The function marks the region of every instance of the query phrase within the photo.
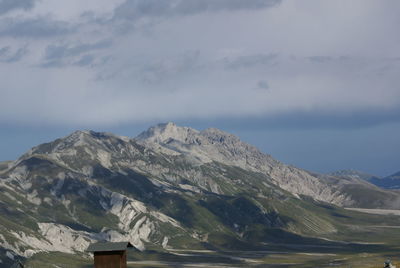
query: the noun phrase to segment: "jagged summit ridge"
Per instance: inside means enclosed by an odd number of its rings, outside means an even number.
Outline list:
[[[242,141],[234,135],[215,128],[209,128],[202,131],[198,131],[190,128],[180,127],[172,123],[158,125],[150,128],[135,138],[138,143],[159,153],[182,157],[196,165],[200,166],[208,163],[217,162],[225,165],[238,167],[253,172],[261,173],[269,177],[271,182],[297,196],[302,195],[311,196],[317,200],[323,200],[337,204],[350,203],[350,199],[323,181],[306,171],[296,168],[288,166],[276,160],[269,155],[263,153],[255,147]]]
[[[92,169],[92,165],[99,163],[106,168],[110,168],[113,164],[112,158],[118,161],[122,155],[128,158],[133,157],[137,152],[136,144],[130,138],[105,132],[99,132],[88,130],[77,130],[65,137],[57,139],[53,141],[35,146],[16,160],[9,166],[12,168],[31,158],[36,158],[45,159],[68,168],[72,171],[79,172],[89,175]]]
[[[135,139],[148,142],[168,142],[168,140],[173,139],[182,142],[189,142],[190,138],[194,136],[200,132],[188,127],[183,127],[177,126],[175,123],[170,122],[166,123],[162,123],[155,126],[150,127],[148,130],[141,133]]]
[[[278,162],[271,157],[260,152],[256,147],[241,141],[238,137],[234,135],[215,128],[210,128],[200,131],[187,127],[181,127],[171,123],[160,124],[149,128],[147,131],[143,132],[135,138],[138,142],[159,152],[174,155],[182,155],[200,162],[205,163],[216,161],[224,163],[252,169],[261,165],[271,162],[270,164],[274,164]],[[255,163],[260,161],[263,163]]]
[[[162,177],[168,181],[176,181],[183,177],[193,179],[194,186],[217,193],[221,193],[221,189],[216,181],[207,177],[203,172],[196,171],[197,167],[210,168],[215,163],[242,168],[247,171],[259,173],[269,179],[265,182],[272,183],[296,196],[305,195],[310,196],[317,200],[322,200],[340,205],[352,203],[351,198],[341,192],[340,185],[335,182],[327,182],[333,178],[322,180],[316,176],[304,170],[286,165],[261,152],[255,147],[242,141],[236,136],[214,128],[199,131],[188,127],[180,127],[173,123],[155,125],[133,139],[110,134],[90,131],[77,131],[66,137],[36,147],[21,157],[18,161],[14,162],[14,166],[27,159],[38,156],[42,159],[49,160],[70,170],[90,177],[93,176],[93,167],[99,165],[107,169],[119,172],[126,168],[155,177]],[[166,163],[171,163],[171,161],[178,161],[188,168],[179,175],[174,168],[166,167]]]

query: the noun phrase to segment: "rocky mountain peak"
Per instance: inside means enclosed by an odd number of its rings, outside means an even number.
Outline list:
[[[239,138],[236,136],[232,134],[228,133],[216,128],[210,128],[203,130],[200,134],[205,137],[209,140],[213,142],[217,142],[222,143],[227,142],[234,143],[241,142]]]
[[[277,163],[275,160],[259,151],[256,147],[241,141],[238,137],[234,135],[215,128],[210,128],[200,131],[187,127],[180,127],[173,123],[155,125],[135,138],[138,142],[158,152],[174,155],[183,155],[193,160],[197,163],[206,163],[214,161],[253,170],[257,167],[264,166],[269,166]]]
[[[72,133],[63,139],[63,140],[77,143],[91,140],[95,139],[96,140],[107,139],[114,138],[121,139],[125,141],[129,141],[128,137],[116,135],[112,133],[106,132],[98,132],[91,130],[77,130]]]
[[[208,128],[199,134],[206,139],[210,144],[223,147],[226,149],[230,149],[236,152],[240,152],[254,154],[261,156],[262,154],[257,148],[247,143],[240,140],[240,138],[234,135],[215,128]]]
[[[147,130],[138,135],[135,139],[139,141],[146,142],[155,142],[159,143],[160,142],[164,143],[170,140],[174,140],[179,141],[184,143],[189,141],[189,139],[199,133],[197,130],[187,127],[183,127],[177,126],[175,123],[170,122],[166,123],[162,123],[151,127]]]
[[[47,161],[52,161],[58,165],[67,166],[72,170],[86,174],[90,173],[90,166],[99,163],[103,166],[108,168],[112,167],[112,157],[125,157],[135,154],[137,150],[129,137],[120,136],[105,132],[99,132],[88,130],[77,130],[67,136],[34,147],[24,154],[18,159],[12,163],[11,167],[15,167],[21,164],[29,163],[28,159],[44,159]]]
[[[184,127],[178,126],[174,123],[170,122],[156,125],[151,127],[147,130],[138,135],[135,139],[142,142],[151,143],[157,143],[170,144],[174,142],[178,142],[184,145],[195,145],[199,146],[216,145],[234,145],[238,147],[253,147],[243,142],[236,136],[232,134],[228,133],[216,128],[208,128],[202,131],[197,130],[189,127]]]
[[[82,146],[85,146],[93,148],[101,146],[103,143],[107,143],[113,140],[122,140],[128,143],[130,139],[128,137],[120,136],[111,133],[103,132],[98,132],[90,130],[77,130],[67,136],[48,143],[43,144],[37,147],[33,148],[33,151],[38,151],[39,153],[43,153],[62,152],[67,149],[70,149]]]

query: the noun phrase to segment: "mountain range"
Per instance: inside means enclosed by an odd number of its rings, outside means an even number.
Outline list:
[[[338,171],[330,173],[330,175],[342,177],[355,178],[364,180],[370,182],[370,183],[382,188],[387,189],[400,189],[400,172],[398,172],[389,176],[384,177],[380,177],[375,175],[368,174],[360,171],[354,170],[340,170],[342,171]]]
[[[133,138],[91,131],[77,131],[63,138],[36,146],[14,161],[0,163],[0,265],[5,267],[17,259],[30,259],[42,253],[56,251],[68,254],[87,256],[83,252],[91,242],[102,240],[117,241],[130,241],[140,250],[151,249],[164,250],[184,248],[198,249],[261,248],[268,242],[299,243],[312,239],[320,241],[336,240],[363,241],[366,233],[371,233],[367,226],[375,224],[395,224],[397,218],[372,215],[351,211],[344,208],[383,209],[400,209],[400,193],[378,187],[372,183],[371,179],[346,173],[320,174],[284,164],[231,134],[212,128],[201,131],[168,123],[152,127]],[[391,234],[379,232],[375,236],[369,235],[369,240],[384,235],[390,238]]]

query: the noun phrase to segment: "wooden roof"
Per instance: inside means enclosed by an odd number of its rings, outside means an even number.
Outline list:
[[[89,252],[100,252],[119,251],[123,251],[128,249],[129,248],[134,248],[134,246],[129,242],[96,242],[98,243],[94,243],[90,244],[86,251]]]

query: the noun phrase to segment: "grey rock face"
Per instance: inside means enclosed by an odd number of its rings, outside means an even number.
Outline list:
[[[173,123],[155,125],[135,138],[139,143],[160,153],[164,153],[174,155],[180,155],[189,159],[194,159],[200,164],[208,163],[214,161],[229,165],[237,166],[244,169],[255,172],[259,172],[269,177],[271,182],[296,196],[302,195],[306,195],[318,200],[324,201],[339,205],[352,205],[351,197],[345,195],[340,192],[340,185],[335,185],[337,181],[333,182],[331,178],[327,177],[323,179],[312,175],[306,171],[293,167],[288,166],[274,159],[269,155],[263,153],[253,146],[241,141],[238,137],[214,128],[210,128],[200,132],[190,128],[177,126]]]

